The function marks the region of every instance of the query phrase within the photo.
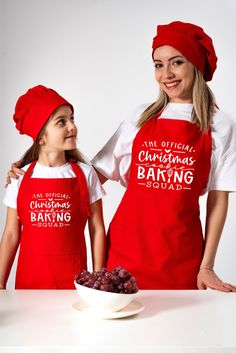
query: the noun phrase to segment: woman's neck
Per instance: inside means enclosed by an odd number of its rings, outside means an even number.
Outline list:
[[[48,152],[48,153],[41,151],[39,154],[38,162],[42,165],[50,167],[56,167],[64,165],[67,161],[66,160],[64,151],[60,152]]]

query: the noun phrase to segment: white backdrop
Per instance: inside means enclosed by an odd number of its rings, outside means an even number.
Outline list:
[[[235,68],[236,52],[235,34],[236,30],[236,4],[234,0],[177,0],[164,1],[160,0],[79,0],[0,0],[1,78],[0,92],[1,96],[1,137],[1,200],[4,192],[5,176],[12,162],[18,160],[31,143],[30,138],[18,135],[11,118],[17,98],[29,88],[38,84],[43,84],[58,91],[74,105],[76,113],[76,120],[79,127],[79,147],[90,159],[99,150],[123,119],[139,104],[152,101],[156,98],[157,89],[154,79],[151,52],[152,39],[155,34],[157,24],[163,24],[176,20],[195,23],[203,27],[213,39],[218,57],[218,69],[210,86],[215,93],[219,107],[231,115],[236,120],[234,103],[236,97],[235,92],[236,72]],[[234,254],[236,248],[235,227],[236,195],[232,194],[230,198],[230,209],[217,256],[216,269],[224,279],[236,283],[236,262]],[[118,184],[109,182],[105,186],[108,195],[104,198],[104,214],[107,227],[125,189]],[[5,208],[1,205],[1,232],[3,231],[5,220]],[[14,286],[14,269],[8,284],[9,289]],[[205,198],[201,198],[203,223]]]

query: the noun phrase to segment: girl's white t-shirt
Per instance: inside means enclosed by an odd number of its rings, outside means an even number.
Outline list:
[[[211,168],[207,187],[204,192],[213,190],[232,191],[236,191],[236,125],[233,120],[220,110],[216,109],[211,126],[212,136],[212,145]],[[129,181],[132,147],[134,139],[139,129],[136,125],[139,118],[142,113],[150,104],[146,104],[138,107],[131,115],[129,119],[122,122],[114,134],[91,162],[98,171],[109,179],[119,181],[123,186],[127,187]],[[169,103],[160,116],[159,118],[184,120],[188,121],[192,120],[191,116],[193,104]],[[171,129],[171,121],[170,126]]]
[[[75,174],[70,164],[70,163],[57,167],[49,167],[41,165],[37,162],[33,170],[31,178],[71,178],[75,177]],[[81,168],[85,176],[87,182],[88,188],[89,193],[90,203],[91,204],[103,197],[106,193],[101,184],[93,167],[90,165],[85,164],[79,161],[78,164]],[[6,189],[3,201],[4,205],[16,209],[17,207],[17,198],[19,189],[23,176],[20,174],[18,179],[11,179],[11,184],[8,185]],[[25,171],[27,170],[30,164],[29,164],[21,168]]]

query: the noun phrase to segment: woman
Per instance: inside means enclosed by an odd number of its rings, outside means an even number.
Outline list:
[[[124,122],[92,162],[99,173],[102,181],[108,179],[119,180],[127,189],[109,228],[107,266],[111,268],[120,264],[133,273],[140,288],[147,289],[205,289],[209,287],[224,291],[235,291],[236,287],[221,281],[213,270],[215,257],[227,212],[229,191],[236,191],[235,171],[236,133],[235,127],[217,107],[212,92],[205,82],[211,80],[216,67],[217,59],[211,38],[199,27],[190,23],[174,22],[169,24],[157,27],[157,34],[153,41],[153,50],[152,54],[155,68],[155,77],[160,87],[160,95],[157,101],[150,105],[140,107],[130,122]],[[208,190],[206,226],[204,242],[199,214],[199,196]]]
[[[211,80],[215,70],[217,59],[211,38],[199,27],[190,23],[174,22],[167,25],[158,26],[156,35],[153,41],[153,57],[155,68],[155,76],[160,88],[160,97],[152,104],[139,107],[130,121],[123,122],[112,137],[92,161],[99,174],[101,181],[112,180],[120,181],[127,189],[109,228],[108,239],[107,266],[111,268],[120,265],[127,268],[137,279],[137,283],[141,289],[205,289],[209,287],[224,291],[235,291],[236,287],[221,281],[213,270],[217,248],[227,213],[229,191],[236,191],[235,173],[236,169],[236,128],[216,106],[213,95],[206,83]],[[204,238],[202,232],[199,214],[199,196],[208,191],[206,226]]]

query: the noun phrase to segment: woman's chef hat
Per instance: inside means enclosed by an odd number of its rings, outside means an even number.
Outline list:
[[[193,24],[176,21],[166,25],[161,25],[157,26],[157,34],[154,38],[152,48],[153,48],[152,55],[153,55],[155,49],[159,47],[164,45],[168,45],[173,47],[177,50],[191,62],[195,66],[199,69],[203,76],[206,82],[212,79],[214,72],[216,68],[217,58],[214,48],[212,40],[203,30],[202,28]]]
[[[20,134],[25,134],[31,136],[35,141],[39,133],[47,121],[55,110],[60,106],[65,105],[69,105],[73,111],[74,110],[72,105],[55,91],[42,85],[38,85],[28,90],[24,95],[20,96],[16,104],[15,108],[15,112],[13,118],[16,124],[16,128],[19,130]]]

